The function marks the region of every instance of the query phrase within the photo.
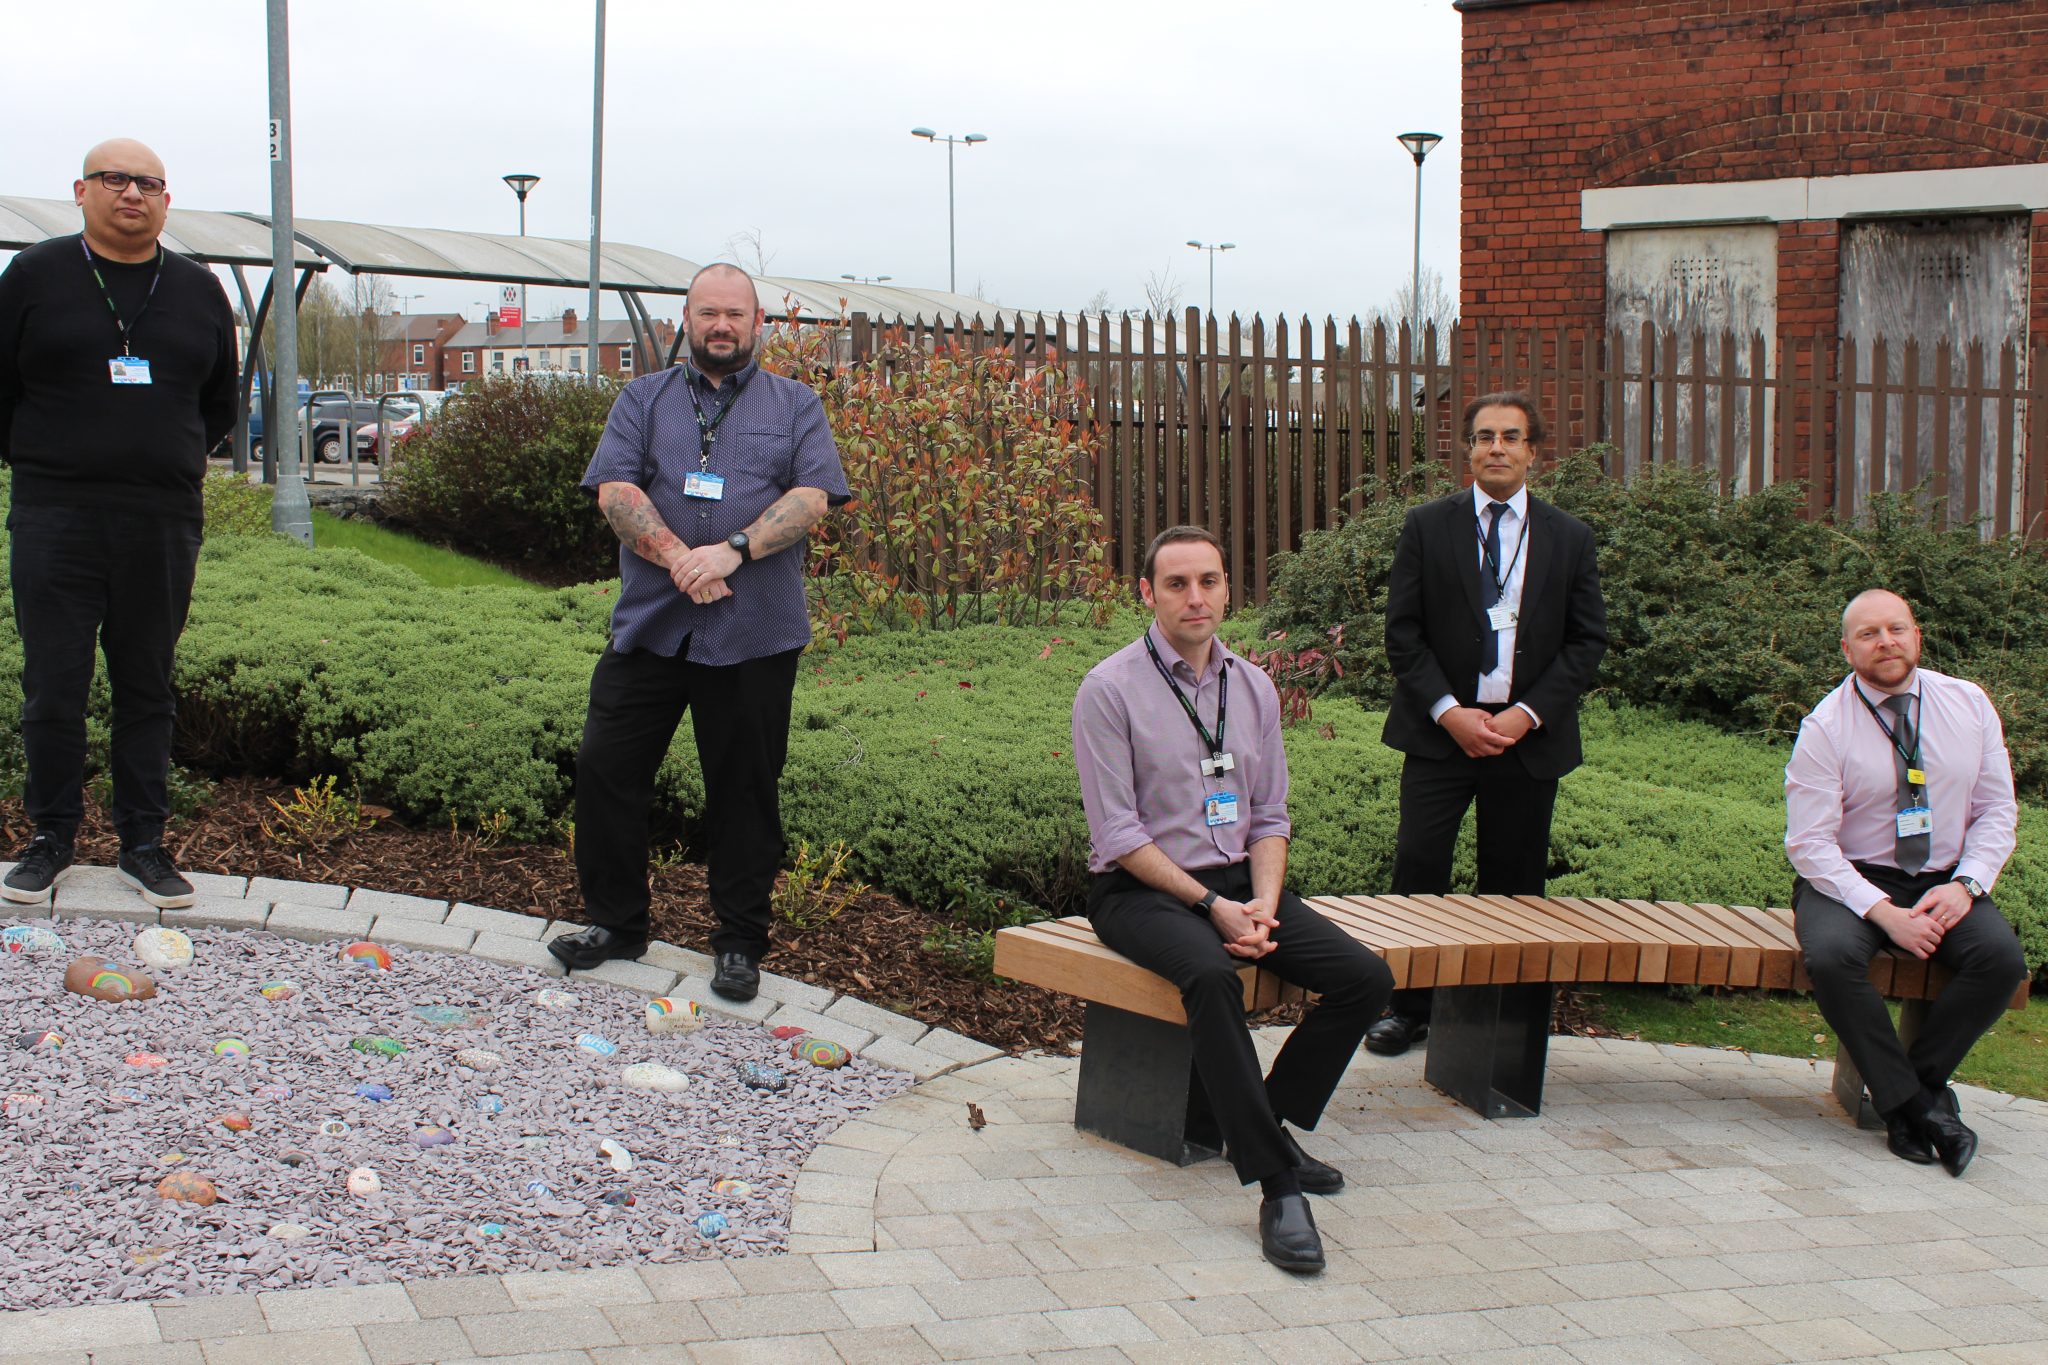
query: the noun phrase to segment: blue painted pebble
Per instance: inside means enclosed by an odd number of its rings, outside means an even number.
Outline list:
[[[751,1088],[767,1091],[780,1091],[786,1089],[789,1083],[787,1075],[779,1069],[760,1062],[748,1060],[735,1063],[740,1080]]]
[[[705,1213],[695,1220],[695,1227],[699,1234],[708,1239],[717,1237],[729,1229],[730,1223],[726,1215],[720,1212],[713,1211]]]

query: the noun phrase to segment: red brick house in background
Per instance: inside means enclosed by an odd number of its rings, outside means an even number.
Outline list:
[[[493,315],[483,322],[463,324],[443,341],[442,387],[451,388],[486,375],[516,372],[522,359],[520,328],[499,326]],[[575,309],[568,309],[557,319],[529,320],[524,333],[526,367],[536,372],[549,371],[585,372],[592,344],[591,327],[579,321]],[[624,319],[600,318],[596,348],[602,371],[629,378],[640,369],[631,325]],[[658,319],[653,323],[663,359],[676,334],[672,323]]]
[[[1891,342],[1889,369],[1899,373],[1903,340],[1919,339],[1922,370],[1931,374],[1935,337],[1951,339],[1958,383],[1969,342],[1983,343],[1988,378],[2009,341],[2024,372],[2030,339],[2048,338],[2048,3],[2016,0],[1456,0],[1463,17],[1461,315],[1470,324],[1612,329],[1634,339],[1642,327],[1856,343],[1865,365],[1879,336]],[[1863,445],[1854,452],[1859,489],[1866,478],[1869,398],[1863,398]]]
[[[465,322],[459,313],[434,313],[430,314],[397,314],[377,319],[383,338],[377,364],[379,382],[372,386],[373,392],[394,389],[439,389],[447,387],[442,381],[442,351],[445,341],[461,329]]]

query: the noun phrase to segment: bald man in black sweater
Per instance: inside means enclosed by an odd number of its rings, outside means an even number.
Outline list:
[[[236,410],[235,327],[225,293],[208,268],[165,250],[159,240],[171,204],[162,163],[146,145],[121,138],[94,146],[73,189],[83,217],[83,233],[45,241],[19,254],[0,277],[0,457],[12,470],[8,524],[15,619],[23,648],[21,731],[28,769],[23,801],[35,834],[0,884],[0,897],[21,904],[46,904],[73,861],[73,842],[83,814],[86,706],[97,646],[105,652],[112,702],[113,823],[121,840],[120,875],[154,906],[190,906],[194,891],[162,847],[173,718],[172,662],[187,613],[202,530],[202,483],[207,453],[230,431]]]

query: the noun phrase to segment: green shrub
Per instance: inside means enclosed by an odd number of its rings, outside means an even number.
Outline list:
[[[1974,529],[1936,530],[1915,501],[1881,494],[1869,515],[1850,527],[1804,520],[1800,485],[1781,483],[1744,497],[1723,496],[1700,471],[1657,465],[1626,484],[1603,475],[1595,452],[1581,452],[1544,473],[1537,492],[1588,523],[1595,533],[1611,638],[1598,685],[1627,700],[1774,740],[1788,740],[1809,708],[1847,673],[1839,648],[1840,610],[1855,593],[1873,586],[1891,587],[1913,603],[1926,635],[1926,664],[1982,683],[2003,715],[2017,780],[2031,794],[2048,793],[2048,711],[2038,700],[2048,689],[2048,554],[2019,540],[1983,542]],[[1266,626],[1303,634],[1343,625],[1345,676],[1335,689],[1383,706],[1392,695],[1383,642],[1387,576],[1406,508],[1449,487],[1443,482],[1409,489],[1376,490],[1364,511],[1333,529],[1310,533],[1299,552],[1276,557]]]
[[[211,470],[205,477],[202,487],[206,536],[271,534],[272,488],[252,482],[245,476]]]
[[[395,465],[387,482],[389,512],[431,539],[502,561],[527,562],[576,577],[599,578],[616,572],[617,540],[579,482],[598,443],[619,386],[608,380],[599,386],[494,375],[469,388],[405,445],[405,459]]]

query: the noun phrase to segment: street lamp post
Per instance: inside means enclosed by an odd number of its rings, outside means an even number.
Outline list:
[[[1422,302],[1420,296],[1420,236],[1422,172],[1424,159],[1442,139],[1440,135],[1427,132],[1413,132],[1399,135],[1397,140],[1407,149],[1414,159],[1416,174],[1414,213],[1414,249],[1411,280],[1411,330],[1415,345],[1420,346],[1422,325]]]
[[[394,293],[393,297],[399,309],[400,327],[398,358],[395,377],[400,379],[398,387],[402,389],[410,386],[403,382],[403,376],[409,372],[410,359],[409,355],[410,335],[405,310],[409,303],[426,297],[425,293]]]
[[[1236,243],[1207,244],[1191,238],[1186,244],[1192,248],[1208,253],[1209,265],[1208,313],[1213,318],[1215,311],[1215,257],[1218,252],[1235,249]]]
[[[971,145],[988,141],[987,135],[974,133],[958,137],[951,135],[939,135],[929,128],[919,127],[911,130],[912,135],[935,143],[942,142],[948,145],[948,223],[949,245],[949,292],[957,292],[957,269],[954,198],[954,163],[953,148],[957,143]]]
[[[501,177],[517,196],[519,207],[519,236],[523,239],[526,235],[524,210],[527,197],[533,187],[539,183],[540,176],[528,174],[508,174]],[[520,303],[520,357],[519,370],[530,373],[530,360],[527,353],[526,331],[527,323],[527,298],[526,285],[522,283]]]
[[[839,278],[859,284],[872,284],[890,281],[894,278],[887,274],[870,276],[850,274],[842,274]]]

